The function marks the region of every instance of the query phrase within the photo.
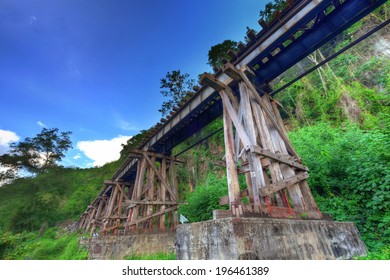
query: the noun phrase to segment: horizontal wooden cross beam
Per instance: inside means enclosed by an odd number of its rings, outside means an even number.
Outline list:
[[[129,204],[146,205],[175,205],[182,204],[184,203],[180,203],[173,201],[141,201],[133,200],[129,200],[125,202],[128,206]]]
[[[229,204],[229,196],[224,196],[220,198],[219,203],[221,205],[225,205]],[[240,196],[241,198],[246,197],[250,194],[249,193],[247,189],[244,190],[240,192]]]
[[[135,149],[136,150],[131,150],[130,153],[131,153],[142,156],[145,152],[148,156],[153,157],[155,157],[161,159],[166,159],[172,161],[183,163],[185,163],[185,161],[184,160],[179,158],[166,155],[163,154],[150,151],[146,151]]]
[[[257,146],[251,146],[251,152],[270,158],[281,163],[283,163],[292,167],[293,167],[306,171],[310,170],[305,166],[299,163],[289,159],[287,156],[278,155],[267,150],[261,148]]]
[[[177,210],[178,206],[174,206],[172,207],[167,209],[163,211],[160,211],[151,215],[129,222],[127,225],[128,226],[134,225],[141,222],[146,221],[151,218],[165,214],[173,211]]]
[[[278,191],[286,188],[308,178],[308,174],[306,172],[302,172],[297,175],[290,178],[273,183],[263,188],[258,189],[261,196],[267,196],[272,194]]]
[[[104,183],[104,185],[116,185],[117,183],[128,186],[129,186],[133,185],[127,182],[117,182],[110,180],[105,180]]]
[[[200,83],[204,85],[206,85],[212,88],[217,91],[223,90],[227,88],[227,85],[220,81],[215,77],[209,73],[205,73],[201,75],[200,79]]]

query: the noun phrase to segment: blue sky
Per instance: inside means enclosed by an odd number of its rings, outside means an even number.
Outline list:
[[[33,136],[40,132],[42,126],[56,127],[63,131],[72,131],[73,148],[68,153],[62,164],[83,167],[101,165],[117,157],[122,143],[135,134],[154,125],[161,117],[158,111],[163,101],[160,92],[160,80],[169,71],[179,69],[190,74],[194,79],[199,74],[211,70],[207,64],[207,54],[210,47],[226,39],[243,40],[247,26],[259,30],[259,12],[268,1],[256,0],[235,1],[209,0],[186,1],[182,0],[138,0],[0,0],[0,153],[5,153],[9,142]]]

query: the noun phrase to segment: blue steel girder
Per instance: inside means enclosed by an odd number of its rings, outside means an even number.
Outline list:
[[[263,53],[250,63],[252,67],[259,63],[259,68],[255,71],[256,75],[255,83],[259,86],[263,86],[287,70],[298,62],[306,57],[311,53],[329,41],[381,5],[387,0],[348,0],[345,2],[336,6],[332,12],[325,16],[321,15],[321,18],[311,29],[307,30],[299,37],[277,54],[269,59],[265,64],[261,64],[261,60],[269,53]],[[318,15],[323,11],[317,11]],[[278,44],[283,44],[279,40]]]

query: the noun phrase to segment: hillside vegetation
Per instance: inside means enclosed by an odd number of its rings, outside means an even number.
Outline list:
[[[321,211],[330,213],[333,219],[339,221],[353,221],[357,226],[370,252],[368,259],[390,259],[390,71],[389,46],[384,50],[379,42],[390,45],[390,32],[383,30],[377,34],[348,51],[278,94],[276,98],[284,105],[282,112],[292,143],[310,170],[309,184]],[[110,178],[120,164],[121,160],[98,168],[82,169],[58,168],[32,178],[19,179],[10,184],[0,188],[0,259],[83,259],[87,257],[85,250],[77,248],[77,236],[67,234],[60,228],[77,219],[100,190],[103,180]],[[220,209],[219,198],[227,194],[227,184],[224,168],[218,165],[224,154],[223,134],[220,132],[179,156],[187,161],[177,169],[181,200],[189,202],[178,209],[191,222],[211,219],[212,209]],[[327,45],[277,79],[273,85],[276,89],[290,80],[304,68],[317,63],[324,57],[341,48],[364,33],[374,24],[389,17],[389,3],[364,20],[355,25],[333,42]],[[177,154],[222,126],[222,120],[218,119],[201,131],[176,147],[172,154]],[[122,158],[143,137],[141,132],[122,150]],[[241,186],[245,187],[245,178],[241,177]]]

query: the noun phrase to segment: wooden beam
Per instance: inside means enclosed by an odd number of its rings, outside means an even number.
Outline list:
[[[105,180],[104,183],[106,185],[115,185],[118,183],[111,180]],[[131,184],[132,183],[126,182],[119,182],[123,185],[130,186]]]
[[[139,155],[143,155],[145,152],[148,156],[155,157],[161,159],[166,159],[172,161],[183,163],[187,162],[186,161],[182,159],[176,157],[168,156],[170,155],[165,155],[163,154],[150,151],[146,151],[135,149],[133,150],[131,150],[130,153],[133,153]]]
[[[224,196],[222,197],[221,197],[219,201],[219,205],[225,205],[229,204],[229,196]],[[240,192],[240,198],[247,197],[249,194],[248,190],[246,189]]]
[[[223,113],[224,135],[225,151],[226,165],[226,169],[228,184],[228,190],[230,203],[236,203],[240,202],[239,192],[240,192],[236,163],[234,159],[234,142],[232,121],[229,115],[228,110],[225,105],[223,107]],[[219,94],[224,95],[223,91]]]
[[[160,201],[144,201],[130,200],[125,203],[127,204],[132,204],[149,205],[170,205],[187,204],[185,203],[180,203],[173,201],[164,201],[166,202]]]
[[[160,216],[159,227],[160,228],[162,229],[165,228],[165,212],[166,207],[164,203],[160,208],[160,212],[164,213]],[[160,167],[162,178],[163,178],[165,182],[167,178],[166,161],[167,160],[163,159]],[[162,183],[161,182],[160,191],[160,197],[161,201],[165,202],[166,198],[166,189],[164,184]]]
[[[240,81],[242,79],[240,75],[238,70],[230,63],[228,63],[223,66],[222,71],[231,78],[236,81]]]
[[[219,81],[219,80],[209,73],[203,73],[200,78],[200,82],[202,85],[206,85],[212,88],[217,91],[219,91],[223,90],[228,86],[223,83]]]
[[[142,222],[154,217],[159,216],[166,213],[176,210],[178,207],[179,206],[176,206],[169,208],[165,210],[163,211],[165,212],[160,212],[160,211],[150,216],[142,218],[132,221],[129,223],[128,222],[128,226],[134,225],[138,223]]]
[[[260,189],[259,191],[261,196],[265,196],[270,195],[278,191],[286,188],[289,186],[297,183],[308,178],[308,174],[306,172],[302,172],[295,176],[284,180],[273,183],[270,185]]]
[[[241,66],[241,71],[248,77],[252,79],[254,79],[256,76],[255,72],[248,66],[246,65],[242,67]]]
[[[263,171],[260,160],[258,156],[253,156],[253,154],[249,152],[248,157],[248,161],[250,168],[250,173],[252,185],[252,189],[251,193],[253,194],[253,199],[255,204],[260,205],[260,200],[258,190],[259,189],[265,186]],[[241,98],[241,102],[243,105],[243,117],[245,130],[246,130],[251,141],[254,145],[256,142],[256,134],[252,111],[249,94],[247,87],[245,83],[240,83],[239,86]]]
[[[172,199],[175,200],[177,200],[176,195],[173,193],[165,179],[161,176],[160,171],[159,173],[149,157],[145,151],[144,153],[144,157],[148,163],[149,165],[154,171],[158,177],[161,182],[163,183],[170,194]]]
[[[155,175],[156,175],[154,171],[149,169],[148,176],[147,181],[148,179],[149,190],[147,195],[147,199],[152,201],[154,198],[154,191]],[[146,216],[150,216],[153,212],[153,205],[150,205],[147,207]],[[156,162],[156,157],[152,157],[151,160],[154,167]]]
[[[247,37],[252,41],[256,40],[256,34],[253,30],[249,29],[248,30],[246,33]]]
[[[130,199],[126,193],[124,191],[121,185],[124,185],[122,183],[118,183],[117,186],[117,187],[124,197],[125,199],[129,200]]]
[[[252,143],[245,130],[239,121],[238,115],[237,114],[229,100],[224,90],[221,90],[220,92],[221,100],[222,98],[223,107],[226,108],[226,111],[234,125],[244,145],[245,150],[248,150]]]
[[[300,169],[304,171],[308,171],[309,170],[308,167],[307,167],[292,160],[288,159],[288,157],[280,155],[278,155],[269,151],[263,149],[257,146],[250,146],[251,152],[252,152],[272,159],[298,169]]]

